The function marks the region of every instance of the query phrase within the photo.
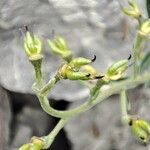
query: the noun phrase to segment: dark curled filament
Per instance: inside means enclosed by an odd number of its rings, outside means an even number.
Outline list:
[[[93,59],[91,59],[91,62],[94,62],[96,60],[96,56],[95,54]]]

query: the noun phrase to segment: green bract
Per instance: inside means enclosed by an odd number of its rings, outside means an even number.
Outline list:
[[[59,36],[57,37],[52,41],[53,40],[48,40],[48,43],[52,51],[56,54],[60,56],[65,59],[65,58],[70,57],[71,53],[71,52],[67,44],[67,43],[64,38],[63,38]]]
[[[29,59],[33,59],[34,60],[38,59],[42,57],[41,53],[42,49],[42,43],[40,39],[35,35],[31,35],[31,33],[27,31],[25,36],[24,39],[24,45],[25,51],[29,58]]]
[[[131,0],[127,3],[129,3],[129,7],[127,8],[123,8],[123,12],[127,15],[133,17],[137,19],[141,17],[141,13],[138,6],[135,1],[136,0]]]

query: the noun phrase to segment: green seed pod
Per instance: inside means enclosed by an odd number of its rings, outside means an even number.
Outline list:
[[[66,74],[67,79],[74,80],[87,80],[91,79],[90,76],[90,75],[91,74],[82,72],[78,71],[80,72],[75,72],[72,70],[68,70],[67,69]]]
[[[27,31],[24,38],[24,47],[25,51],[29,58],[29,59],[34,60],[41,59],[42,57],[41,53],[42,49],[42,43],[40,39],[35,35],[30,35],[32,34],[28,31]]]
[[[72,55],[70,50],[67,44],[67,43],[64,38],[63,38],[59,36],[60,37],[56,37],[52,42],[52,40],[48,40],[48,43],[53,53],[55,53],[55,54],[60,56],[65,59],[66,58],[70,57]]]
[[[58,74],[59,78],[65,79],[76,80],[87,80],[96,79],[100,79],[104,77],[104,76],[99,75],[97,74],[93,74],[93,75],[89,72],[83,71],[81,68],[81,70],[74,68],[70,67],[70,65],[66,64],[65,64],[61,66],[60,67],[58,71]],[[92,69],[93,71],[93,68]]]
[[[87,65],[95,61],[96,60],[96,56],[94,54],[94,58],[92,60],[81,57],[75,58],[68,64],[71,68],[76,68],[74,69],[78,68],[77,69],[85,65]]]
[[[136,120],[136,124],[141,128],[147,132],[149,135],[150,133],[150,124],[144,120]]]
[[[128,67],[128,61],[126,58],[125,60],[121,60],[115,63],[109,67],[105,76],[108,80],[117,80],[121,78],[122,78],[123,74],[124,74]]]
[[[123,12],[127,15],[132,17],[138,19],[141,17],[141,13],[139,8],[136,2],[134,1],[136,0],[131,0],[127,3],[129,3],[129,7],[127,8],[123,8]]]
[[[144,143],[147,143],[149,140],[149,135],[146,131],[142,129],[136,121],[133,121],[132,126],[131,125],[132,132],[137,139]]]

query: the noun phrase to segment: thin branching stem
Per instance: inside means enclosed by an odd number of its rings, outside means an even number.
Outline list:
[[[150,80],[150,74],[144,74],[146,75],[139,76],[134,79],[133,78],[125,80],[126,81],[121,81],[113,84],[109,86],[109,88],[104,90],[100,90],[98,95],[97,95],[94,100],[93,97],[90,97],[89,100],[84,103],[76,108],[72,109],[73,110],[69,110],[63,111],[57,110],[51,107],[47,98],[48,97],[38,95],[38,97],[40,101],[41,106],[45,112],[46,112],[51,115],[55,117],[62,118],[66,118],[77,115],[78,114],[84,112],[88,110],[97,104],[101,102],[110,96],[114,94],[115,94],[119,93],[122,89],[123,87],[125,90],[128,89],[133,88],[140,84],[144,83]],[[91,101],[92,98],[92,103]]]
[[[54,128],[50,133],[49,135],[48,133],[48,135],[44,137],[45,142],[44,149],[46,149],[50,147],[53,142],[55,138],[59,132],[64,126],[68,120],[70,118],[66,119],[60,119],[56,126]]]

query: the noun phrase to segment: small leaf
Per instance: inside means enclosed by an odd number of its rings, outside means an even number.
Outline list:
[[[145,56],[141,63],[140,67],[141,73],[146,72],[144,71],[150,70],[150,52],[148,52]]]

